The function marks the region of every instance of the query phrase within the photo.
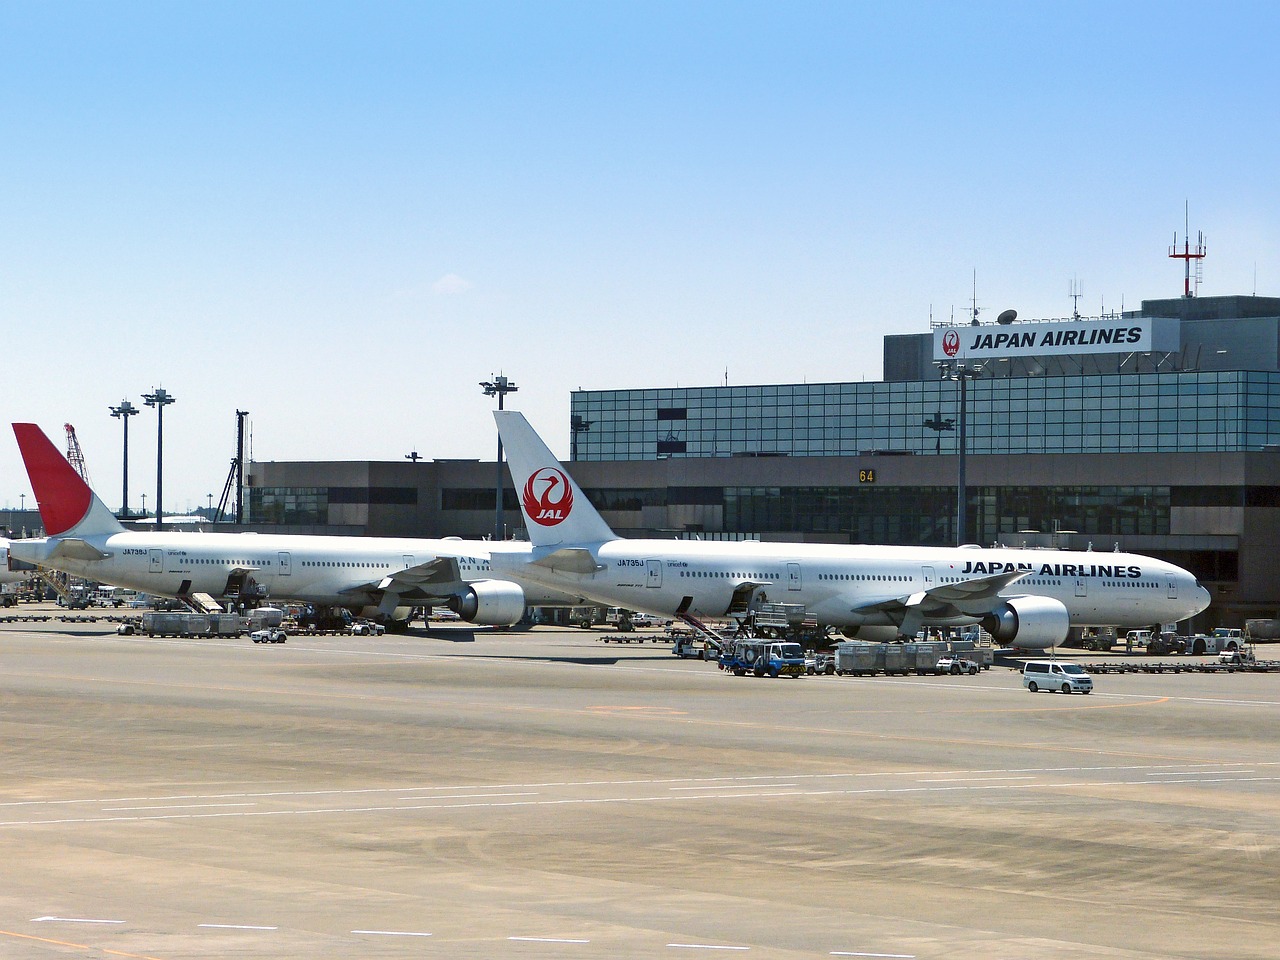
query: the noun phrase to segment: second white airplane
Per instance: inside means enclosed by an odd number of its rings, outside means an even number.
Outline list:
[[[1000,643],[1026,649],[1045,649],[1064,642],[1072,626],[1138,627],[1182,621],[1207,608],[1211,597],[1189,571],[1162,560],[1134,554],[967,547],[959,548],[665,540],[627,540],[616,536],[519,412],[494,412],[534,550],[493,556],[494,569],[519,580],[666,617],[719,617],[763,599],[803,605],[806,615],[858,638],[880,640],[915,635],[921,627],[981,625]]]
[[[13,426],[47,533],[45,538],[11,541],[7,547],[12,558],[105,583],[178,599],[202,593],[218,598],[241,598],[259,592],[272,598],[345,608],[395,624],[404,624],[413,606],[448,605],[468,621],[482,625],[510,625],[522,619],[526,606],[565,605],[579,599],[535,583],[520,583],[492,575],[491,558],[506,552],[529,552],[528,543],[239,533],[128,532],[86,484],[37,425],[17,423]]]

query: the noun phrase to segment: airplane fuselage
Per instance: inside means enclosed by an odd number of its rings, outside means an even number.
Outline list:
[[[378,602],[373,588],[385,577],[440,557],[456,559],[463,583],[491,578],[490,553],[529,550],[528,544],[513,543],[490,545],[475,541],[248,534],[131,531],[83,538],[83,542],[106,556],[101,559],[83,559],[63,555],[50,564],[47,557],[59,538],[13,542],[10,553],[16,559],[53,566],[68,573],[169,598],[198,592],[222,597],[233,579],[243,575],[264,588],[271,597],[325,605],[359,606]],[[530,605],[559,602],[563,596],[534,588],[526,598]]]
[[[523,554],[494,559],[500,571],[515,563],[521,575],[547,585],[579,591],[595,600],[669,617],[682,612],[704,617],[723,617],[744,585],[753,585],[771,602],[803,604],[807,615],[832,626],[871,626],[895,622],[889,616],[879,617],[867,607],[993,574],[1024,574],[1001,593],[1009,597],[1030,594],[1057,599],[1067,608],[1072,626],[1137,626],[1180,621],[1196,614],[1209,602],[1206,593],[1187,570],[1157,559],[1133,554],[965,547],[945,548],[617,539],[591,549],[599,569],[586,575],[529,563]],[[956,623],[975,622],[977,617],[958,617]]]

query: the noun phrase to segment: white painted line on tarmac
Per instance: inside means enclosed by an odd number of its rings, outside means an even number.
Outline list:
[[[834,956],[860,957],[871,958],[894,958],[894,960],[914,960],[915,955],[883,953],[863,952],[832,951],[829,955]]]
[[[75,918],[69,918],[53,916],[46,916],[44,917],[34,918],[29,922],[52,922],[73,923],[96,924],[124,924],[128,921],[123,920],[103,919]]]
[[[741,951],[748,951],[751,947],[743,946],[729,946],[702,944],[678,943],[669,943],[665,945],[669,948],[697,949],[716,950]]]
[[[481,799],[507,797],[532,796],[540,795],[537,791],[531,792],[488,793],[472,794],[448,795],[433,798],[442,801],[460,799]],[[401,802],[421,801],[425,798],[419,796],[408,796],[398,798]]]
[[[568,944],[586,944],[590,943],[590,939],[568,938],[552,938],[521,936],[509,936],[506,940],[511,941]]]
[[[351,930],[350,934],[361,935],[392,936],[415,937],[430,937],[434,934],[427,932],[399,931],[373,930]]]
[[[1030,775],[1024,776],[986,777],[963,777],[919,779],[915,782],[924,783],[978,782],[999,781],[1026,780],[1036,779]]]
[[[684,791],[690,791],[734,789],[734,787],[728,784],[712,784],[714,785],[685,787],[669,787],[668,789],[673,792]],[[764,789],[788,787],[798,787],[799,783],[777,783],[757,784],[758,787]]]
[[[248,925],[203,923],[196,925],[201,928],[222,929],[245,930],[274,931],[280,929],[276,926]]]
[[[221,808],[230,807],[248,807],[258,805],[250,802],[242,803],[217,803],[195,804],[139,806],[102,808],[104,812],[114,812],[163,809],[170,810],[191,809],[217,807]]]

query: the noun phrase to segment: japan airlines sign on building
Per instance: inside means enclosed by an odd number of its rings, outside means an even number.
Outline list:
[[[1089,353],[1177,352],[1180,348],[1180,323],[1174,318],[1129,318],[1081,321],[1039,322],[938,328],[934,332],[933,355],[934,361],[991,359]]]

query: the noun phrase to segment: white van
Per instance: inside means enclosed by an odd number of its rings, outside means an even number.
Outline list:
[[[1093,686],[1092,678],[1084,669],[1075,663],[1054,661],[1029,661],[1024,664],[1023,675],[1023,686],[1033,693],[1043,689],[1052,692],[1060,691],[1067,694],[1077,691],[1084,694],[1091,693]]]

